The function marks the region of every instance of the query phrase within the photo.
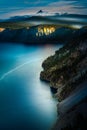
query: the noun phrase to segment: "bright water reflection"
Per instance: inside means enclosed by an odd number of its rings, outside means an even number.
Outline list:
[[[56,106],[57,101],[52,97],[52,93],[51,93],[49,85],[39,80],[40,71],[42,70],[41,65],[42,61],[47,57],[55,52],[55,50],[59,49],[62,45],[52,46],[53,45],[37,46],[31,46],[27,47],[20,45],[19,45],[4,44],[0,45],[0,129],[8,130],[49,130],[52,126],[57,117]]]

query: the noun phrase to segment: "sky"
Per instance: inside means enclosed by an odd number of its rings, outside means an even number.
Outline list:
[[[12,16],[22,15],[26,15],[30,14],[35,13],[41,9],[42,10],[46,11],[50,13],[65,13],[65,12],[69,13],[82,14],[86,14],[87,12],[87,0],[0,0],[0,19],[6,18]]]

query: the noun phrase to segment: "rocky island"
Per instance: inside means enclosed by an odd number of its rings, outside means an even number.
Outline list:
[[[87,28],[82,28],[74,32],[74,37],[70,40],[61,48],[57,51],[56,50],[55,54],[47,58],[42,64],[43,70],[40,75],[40,79],[44,81],[49,82],[50,86],[51,87],[57,90],[54,96],[58,99],[59,102],[57,106],[58,112],[58,118],[53,128],[53,130],[80,130],[87,129],[87,109],[86,111],[87,105]]]

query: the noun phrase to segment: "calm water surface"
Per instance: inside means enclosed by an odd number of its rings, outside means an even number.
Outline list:
[[[40,72],[42,69],[41,65],[44,59],[49,56],[53,54],[54,54],[55,50],[59,49],[63,45],[57,45],[51,46],[53,45],[37,46],[31,46],[27,47],[22,45],[17,45],[7,44],[8,43],[0,45],[0,130],[49,130],[52,126],[56,119],[57,115],[56,106],[57,102],[53,97],[52,93],[48,84],[45,83],[40,81],[39,78]]]

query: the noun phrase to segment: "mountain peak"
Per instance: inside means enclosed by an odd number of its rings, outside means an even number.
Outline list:
[[[37,14],[45,12],[43,10],[39,10],[37,13]]]

